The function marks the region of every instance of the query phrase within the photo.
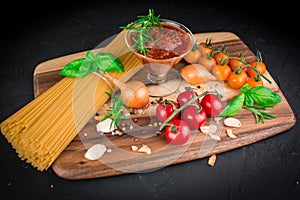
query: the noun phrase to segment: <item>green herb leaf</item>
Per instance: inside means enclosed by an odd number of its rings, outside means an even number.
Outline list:
[[[116,57],[109,53],[99,52],[95,57],[95,63],[97,64],[98,68],[98,70],[100,70],[104,72],[109,72],[113,71],[120,72],[124,72],[124,66],[120,60]]]
[[[77,78],[82,78],[84,75],[82,71],[79,71],[80,67],[85,60],[85,58],[79,58],[81,59],[77,59],[70,62],[66,65],[65,66],[59,73],[59,75],[70,77]]]
[[[252,95],[246,94],[245,93],[245,97],[244,104],[248,106],[253,106],[254,102],[254,101],[251,96]]]
[[[254,100],[252,98],[250,94],[250,91],[252,87],[248,84],[244,84],[241,88],[240,91],[245,94],[245,98],[244,103],[245,104],[248,106],[252,106],[254,104]]]
[[[240,94],[236,97],[223,109],[219,115],[220,116],[233,116],[235,115],[242,109],[245,97],[245,95],[246,94],[242,93]]]
[[[252,87],[247,83],[243,85],[240,90],[241,92],[246,94],[249,93]]]
[[[128,110],[129,109],[124,103],[121,96],[115,96],[108,92],[104,92],[111,98],[111,105],[109,109],[108,110],[109,112],[99,121],[102,121],[108,118],[110,118],[112,119],[112,123],[111,125],[115,126],[113,127],[118,127],[122,119],[128,119],[128,117],[124,116],[123,111],[124,109]]]
[[[91,72],[95,72],[99,70],[103,71],[104,72],[112,72],[110,71],[124,72],[124,66],[120,60],[116,57],[110,53],[100,52],[95,55],[93,52],[87,51],[86,56],[85,58],[81,58],[76,60],[74,60],[67,64],[59,73],[60,75],[65,76],[76,78],[83,78],[89,74]]]
[[[269,113],[267,112],[269,111],[262,111],[260,110],[265,110],[266,108],[262,106],[245,106],[244,108],[248,109],[250,111],[254,114],[256,123],[260,123],[258,122],[262,121],[260,122],[264,123],[264,120],[268,120],[276,118],[275,116]]]
[[[256,86],[250,90],[250,94],[255,103],[262,106],[271,107],[275,106],[277,104],[282,101],[282,100],[281,96],[267,87],[263,86]]]

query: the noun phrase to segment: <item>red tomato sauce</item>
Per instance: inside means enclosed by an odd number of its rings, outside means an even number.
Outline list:
[[[179,28],[171,25],[165,24],[162,23],[163,27],[161,28],[150,28],[149,32],[152,36],[154,42],[151,42],[145,43],[145,47],[151,51],[147,52],[146,55],[147,57],[155,59],[167,59],[180,56],[181,55],[185,53],[191,46],[191,42],[189,37],[188,34]],[[138,35],[132,35],[132,37],[136,39]],[[131,39],[131,44],[132,46],[133,42]],[[143,53],[139,52],[137,53],[139,53],[143,55]]]

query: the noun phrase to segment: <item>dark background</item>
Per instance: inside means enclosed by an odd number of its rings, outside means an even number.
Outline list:
[[[293,128],[281,134],[247,146],[217,155],[216,165],[212,168],[207,165],[207,159],[201,159],[190,162],[166,167],[157,171],[137,174],[132,174],[88,180],[70,181],[59,178],[51,169],[44,172],[40,172],[18,158],[16,154],[4,137],[0,134],[0,199],[127,199],[228,199],[232,200],[261,199],[300,199],[300,135],[299,116],[300,82],[298,77],[300,72],[300,42],[297,33],[297,6],[287,1],[282,1],[278,4],[261,5],[260,1],[241,1],[237,2],[227,1],[220,2],[216,1],[131,1],[121,2],[109,1],[105,2],[84,0],[79,2],[71,1],[60,2],[56,1],[17,2],[11,1],[1,7],[0,83],[1,87],[0,100],[0,120],[1,122],[33,99],[33,70],[39,63],[54,58],[94,48],[98,44],[105,39],[119,32],[119,26],[125,25],[140,15],[147,14],[149,8],[154,8],[156,12],[164,18],[176,20],[186,25],[195,33],[215,31],[228,31],[236,34],[255,52],[260,49],[269,71],[280,87],[294,111],[297,122]]]

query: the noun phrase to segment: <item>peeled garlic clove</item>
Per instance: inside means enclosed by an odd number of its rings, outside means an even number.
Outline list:
[[[106,151],[106,147],[104,145],[100,144],[96,144],[94,145],[88,149],[84,156],[85,156],[86,159],[92,160],[96,160],[103,156],[103,155]]]
[[[224,122],[225,125],[231,127],[241,127],[242,126],[241,122],[237,119],[232,117],[229,117],[225,119]]]
[[[97,132],[101,132],[106,133],[112,132],[114,129],[114,125],[112,123],[112,119],[108,118],[100,122],[96,125]]]
[[[228,129],[227,128],[226,133],[228,136],[229,137],[235,139],[233,138],[237,138],[237,136],[233,134],[233,133],[232,129]]]
[[[221,140],[221,137],[220,136],[209,133],[209,136],[213,139],[219,141]]]
[[[217,130],[217,126],[213,124],[214,125],[201,126],[200,129],[202,133],[208,134],[212,134],[216,132]]]
[[[138,151],[138,147],[134,145],[131,146],[132,151]]]

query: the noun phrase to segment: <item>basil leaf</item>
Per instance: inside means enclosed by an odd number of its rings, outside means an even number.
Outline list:
[[[86,60],[92,62],[94,61],[96,57],[95,58],[95,54],[93,52],[87,51],[86,54]]]
[[[77,59],[70,62],[66,65],[64,67],[59,73],[59,75],[71,77],[75,77],[74,78],[78,77],[78,72],[82,64],[85,60],[85,58],[79,58],[81,59]]]
[[[245,95],[246,94],[242,93],[240,94],[236,97],[223,109],[219,115],[220,116],[225,116],[223,117],[229,116],[233,116],[235,115],[242,109],[245,97]]]
[[[246,94],[250,92],[251,88],[251,86],[247,83],[243,85],[240,90],[241,92]]]
[[[104,72],[112,72],[110,71],[124,72],[124,66],[120,60],[118,58],[111,54],[109,53],[101,52],[96,55],[96,60],[97,60],[101,61],[98,64],[98,70],[100,70]]]
[[[65,76],[76,78],[83,78],[89,74],[91,72],[96,72],[100,70],[104,72],[112,72],[110,71],[124,72],[124,66],[120,60],[112,54],[108,53],[100,52],[96,55],[92,52],[88,51],[86,53],[86,57],[75,60],[72,61],[65,66],[59,73],[60,75]]]
[[[79,69],[77,73],[76,78],[83,78],[89,74],[91,70],[91,67],[92,63],[86,60],[81,64],[81,67],[80,65]]]
[[[244,104],[248,106],[253,106],[254,102],[254,101],[251,96],[252,95],[250,95],[246,93],[245,96]]]
[[[263,86],[256,86],[250,90],[250,94],[255,103],[262,106],[270,107],[274,106],[280,102],[282,101],[282,100],[281,96],[267,87]]]

